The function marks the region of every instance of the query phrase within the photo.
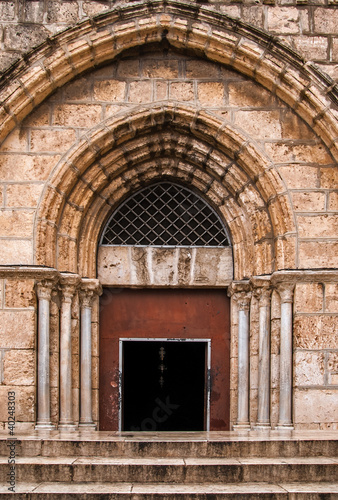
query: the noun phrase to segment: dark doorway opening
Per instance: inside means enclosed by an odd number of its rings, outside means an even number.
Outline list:
[[[206,430],[207,398],[207,349],[208,343],[204,341],[160,340],[143,341],[123,340],[122,345],[123,366],[122,371],[122,430],[129,431],[197,431]]]

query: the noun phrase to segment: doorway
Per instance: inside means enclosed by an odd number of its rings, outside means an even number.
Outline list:
[[[230,302],[224,289],[127,289],[105,288],[100,300],[99,391],[99,429],[112,431],[125,430],[169,430],[173,431],[188,430],[229,430],[230,408]],[[184,400],[189,398],[194,411],[190,412]],[[163,362],[163,374],[159,367]]]
[[[133,339],[120,339],[120,372],[122,372],[120,422],[120,429],[127,431],[198,431],[209,430],[209,420],[210,403],[208,377],[210,354],[210,341],[199,339],[155,339],[151,340]]]

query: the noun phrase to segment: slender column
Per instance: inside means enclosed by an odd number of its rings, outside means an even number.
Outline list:
[[[38,368],[37,395],[38,399],[37,414],[37,420],[36,429],[54,430],[55,426],[51,423],[50,412],[50,354],[49,350],[50,316],[50,304],[52,289],[54,285],[54,281],[44,280],[37,283],[36,289],[39,303],[38,312]]]
[[[237,302],[238,308],[238,405],[237,422],[234,426],[234,430],[250,430],[249,405],[249,337],[250,333],[249,322],[249,312],[251,296],[251,292],[249,290],[249,284],[245,283],[232,284],[232,289],[230,292]]]
[[[294,283],[280,283],[277,288],[279,294],[281,298],[281,318],[280,341],[280,390],[279,413],[279,422],[277,428],[284,429],[293,429],[292,420],[292,310]]]
[[[83,279],[80,293],[81,309],[81,345],[80,349],[81,359],[81,372],[80,381],[81,385],[80,392],[80,420],[79,427],[83,428],[94,429],[96,428],[92,418],[92,342],[92,331],[91,326],[92,304],[95,294],[100,294],[102,290],[99,284],[98,280]]]
[[[72,300],[79,281],[79,277],[75,275],[63,275],[60,280],[62,296],[61,311],[60,353],[60,417],[59,428],[73,431],[76,427],[73,422],[72,401],[72,363],[71,340],[71,312]]]
[[[259,299],[259,362],[258,385],[258,411],[257,424],[254,428],[271,428],[270,421],[270,304],[271,290],[268,284],[259,288],[255,292]]]

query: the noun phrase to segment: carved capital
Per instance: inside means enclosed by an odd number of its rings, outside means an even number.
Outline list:
[[[102,287],[98,279],[89,279],[85,278],[81,280],[81,285],[79,295],[82,306],[90,308],[94,299],[96,295],[102,295]]]
[[[280,296],[282,304],[283,303],[292,303],[293,301],[293,294],[295,285],[296,284],[292,283],[282,282],[284,283],[279,283],[277,286],[277,290]]]
[[[62,302],[69,303],[71,303],[74,295],[79,285],[80,281],[80,277],[77,275],[68,274],[64,273],[65,274],[61,274],[59,284],[60,282],[60,289],[62,296]]]
[[[271,285],[270,278],[251,278],[250,282],[254,296],[259,300],[259,307],[266,307],[270,306],[271,295],[272,291]]]
[[[37,282],[36,283],[36,289],[37,295],[39,300],[45,300],[50,301],[53,290],[55,286],[55,281],[46,279],[47,280],[41,280]]]
[[[239,310],[246,310],[250,308],[251,292],[250,285],[249,281],[244,281],[240,282],[232,282],[227,292],[229,296],[233,298],[237,303]]]

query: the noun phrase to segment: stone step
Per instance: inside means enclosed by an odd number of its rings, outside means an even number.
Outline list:
[[[124,483],[62,482],[53,482],[29,483],[17,482],[14,496],[8,489],[7,485],[0,485],[0,492],[1,498],[15,498],[19,500],[31,500],[35,499],[54,500],[65,500],[71,498],[84,498],[88,500],[94,500],[101,497],[107,500],[119,499],[124,500],[172,500],[176,499],[183,500],[221,500],[225,499],[242,500],[338,500],[338,483],[274,483],[260,482],[240,484],[236,483],[202,484],[172,484],[168,485],[156,484]]]
[[[328,457],[263,458],[255,458],[251,457],[235,459],[225,458],[153,458],[69,457],[16,457],[16,479],[19,483],[23,481],[40,482],[46,481],[53,482],[59,481],[92,482],[136,482],[145,484],[150,483],[213,483],[278,482],[309,482],[323,482],[338,481],[338,458]],[[7,458],[3,457],[0,461],[0,482],[6,482],[8,471]]]
[[[27,436],[17,436],[15,440],[17,456],[35,456],[56,457],[60,456],[131,457],[176,457],[180,458],[215,457],[234,458],[247,457],[265,457],[269,458],[288,457],[315,457],[320,456],[333,457],[338,456],[338,434],[329,433],[327,437],[312,437],[302,437],[298,433],[285,434],[272,431],[264,436],[251,433],[249,436],[232,433],[186,433],[170,435],[153,435],[145,436],[145,433],[134,433],[128,437],[127,433],[118,434],[110,433],[86,433],[64,434],[56,432]],[[3,435],[0,439],[0,456],[8,456],[8,435]]]

